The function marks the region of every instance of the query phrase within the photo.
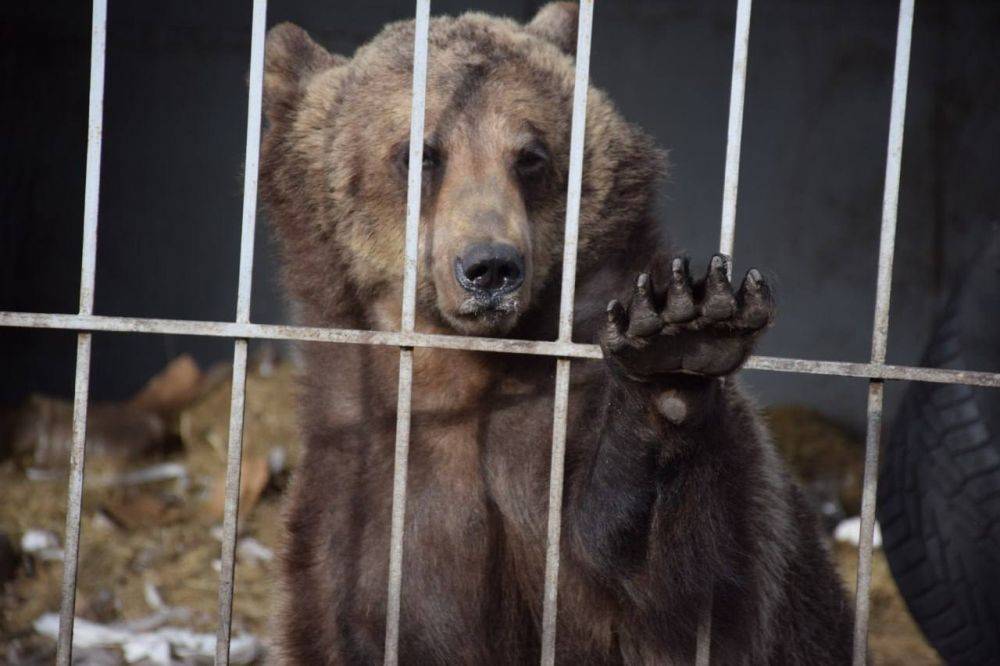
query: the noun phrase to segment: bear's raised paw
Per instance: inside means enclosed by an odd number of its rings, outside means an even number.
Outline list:
[[[747,271],[739,290],[734,293],[728,278],[727,257],[718,253],[712,257],[705,278],[692,282],[687,258],[674,258],[666,285],[654,285],[650,273],[642,273],[637,278],[627,306],[614,299],[607,307],[607,322],[601,341],[605,357],[613,370],[626,377],[640,381],[652,381],[676,373],[707,376],[725,376],[737,370],[751,353],[756,340],[773,318],[774,308],[769,287],[757,269]]]

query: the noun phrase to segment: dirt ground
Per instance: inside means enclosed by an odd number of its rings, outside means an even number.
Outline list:
[[[217,591],[222,480],[224,476],[230,390],[226,367],[187,377],[191,395],[181,400],[166,386],[171,409],[160,410],[163,437],[143,449],[143,457],[123,463],[111,434],[89,455],[83,505],[77,611],[80,618],[104,624],[140,621],[165,608],[184,609],[183,626],[198,632],[214,633],[217,616]],[[275,561],[267,557],[279,549],[282,490],[300,449],[294,424],[294,386],[290,366],[263,357],[253,364],[248,378],[240,537],[234,604],[234,636],[250,634],[266,642]],[[65,441],[69,431],[64,424],[19,440],[11,427],[0,431],[9,441],[0,443],[0,532],[16,547],[29,530],[50,532],[61,542],[65,526],[66,471],[50,466],[40,468],[36,449],[57,430]],[[769,416],[776,439],[808,486],[828,493],[831,503],[856,514],[861,448],[856,439],[819,414],[797,407],[771,409]],[[37,633],[34,624],[43,613],[58,613],[62,562],[40,553],[19,554],[0,595],[0,663],[50,663],[54,641]],[[916,666],[941,663],[910,618],[892,580],[884,555],[879,551],[874,555],[870,646],[874,664]],[[853,592],[857,558],[854,548],[838,543],[833,550],[848,589]],[[172,462],[173,478],[136,483],[129,473]],[[66,442],[47,441],[46,456],[66,450]],[[133,403],[148,409],[150,401],[138,398]],[[105,655],[113,664],[118,652]]]

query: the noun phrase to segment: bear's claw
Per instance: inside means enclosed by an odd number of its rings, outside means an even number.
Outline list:
[[[758,335],[772,320],[774,311],[769,287],[757,269],[749,269],[735,294],[728,276],[728,258],[719,253],[711,258],[706,276],[697,282],[691,280],[688,259],[680,257],[673,259],[667,284],[660,291],[649,273],[638,274],[627,307],[617,300],[609,302],[606,329],[602,338],[602,345],[613,364],[630,376],[640,378],[676,372],[717,376],[734,372],[749,354]]]

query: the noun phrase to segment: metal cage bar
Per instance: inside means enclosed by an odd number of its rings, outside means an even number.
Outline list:
[[[719,252],[730,258],[726,268],[731,279],[733,274],[733,250],[736,240],[736,203],[740,179],[740,145],[743,140],[743,100],[746,94],[747,74],[747,54],[750,44],[750,16],[751,0],[739,0],[736,6],[736,27],[733,33],[733,71],[729,87],[729,126],[726,132],[726,164],[722,187],[722,219],[719,231]],[[712,607],[715,601],[710,597],[698,620],[698,631],[695,641],[695,652],[694,661],[697,666],[708,666],[712,659]]]
[[[64,566],[56,663],[62,666],[72,663],[72,643],[79,546],[92,333],[96,331],[224,337],[235,340],[216,655],[216,663],[228,664],[237,530],[247,350],[251,338],[391,346],[401,349],[386,632],[386,664],[397,664],[407,457],[410,423],[413,349],[417,347],[541,355],[557,358],[543,615],[542,664],[555,663],[559,545],[570,371],[570,359],[601,359],[597,345],[572,343],[572,322],[589,62],[594,2],[585,0],[580,3],[559,333],[557,341],[530,341],[417,333],[414,329],[416,272],[430,0],[417,0],[402,314],[399,332],[252,324],[249,319],[259,157],[266,0],[254,0],[240,265],[236,320],[232,322],[192,321],[95,316],[93,310],[103,116],[107,0],[93,0],[88,138],[79,314],[0,312],[0,326],[78,331],[77,360],[74,390],[73,437],[68,484]],[[859,363],[754,356],[744,365],[748,369],[869,379],[869,394],[853,664],[858,666],[866,661],[877,466],[885,380],[904,380],[1000,387],[1000,373],[889,365],[885,362],[914,0],[900,1],[882,217],[871,360]],[[719,252],[732,256],[733,249],[751,0],[738,0]],[[700,622],[696,664],[709,664],[710,610]]]
[[[737,7],[733,55],[728,126],[719,252],[731,257],[734,249],[735,231],[742,132],[748,55],[749,32],[752,0],[739,0]]]
[[[427,70],[430,0],[417,0],[415,17],[411,107],[411,116],[405,233],[404,272],[400,332],[405,334],[414,332],[419,228],[421,209],[421,193]],[[410,434],[412,400],[413,346],[400,345],[399,370],[392,504],[384,664],[394,666],[398,663],[398,647],[402,576],[402,562],[407,480],[407,468]]]
[[[726,154],[724,176],[722,212],[721,217],[719,252],[728,257],[727,270],[731,279],[733,274],[733,253],[734,249],[742,132],[748,56],[749,36],[752,0],[739,0],[737,6],[734,39]],[[712,615],[714,602],[712,597],[701,611],[696,638],[695,666],[709,666],[711,659]]]
[[[238,534],[238,516],[240,495],[248,345],[248,338],[235,338],[234,345],[225,491],[218,599],[218,622],[215,652],[215,663],[221,665],[229,664],[234,586],[236,541]],[[243,204],[236,323],[249,324],[256,221],[261,124],[264,47],[266,27],[267,0],[254,0],[252,16],[246,146],[245,155]]]
[[[77,343],[77,357],[75,374],[73,419],[64,544],[64,562],[56,661],[59,666],[68,666],[72,661],[72,643],[77,579],[79,560],[79,543],[85,461],[86,427],[89,390],[92,332],[79,332]],[[93,313],[103,125],[103,104],[105,69],[107,9],[107,0],[94,0],[92,10],[91,59],[89,97],[88,130],[79,313],[82,317]]]
[[[352,344],[399,347],[419,347],[588,359],[602,359],[601,350],[597,345],[571,342],[521,340],[453,335],[275,325],[246,323],[113,317],[86,315],[15,312],[0,312],[0,327],[34,328],[38,329],[195,336]],[[750,370],[889,380],[916,381],[990,387],[1000,387],[1000,373],[843,361],[833,361],[762,356],[751,356],[743,367]]]
[[[578,19],[567,197],[558,341],[564,344],[572,343],[572,331],[584,150],[591,42],[594,4],[593,0],[580,0]],[[565,452],[571,365],[570,358],[557,358],[555,390],[553,408],[553,432],[550,470],[543,606],[541,665],[550,666],[555,663],[558,581]]]
[[[896,231],[911,41],[914,10],[914,0],[901,0],[899,10],[884,188],[871,358],[872,364],[883,365],[886,356],[894,249]],[[874,378],[869,384],[864,474],[856,588],[856,605],[853,654],[853,666],[866,664],[870,613],[870,590],[879,446],[882,424],[884,381]]]

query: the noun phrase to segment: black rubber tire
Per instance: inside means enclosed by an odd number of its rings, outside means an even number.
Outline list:
[[[1000,444],[997,427],[997,390],[955,385],[915,383],[910,385],[890,432],[879,480],[878,511],[885,553],[894,577],[910,611],[927,638],[949,665],[1000,665]],[[971,277],[953,296],[924,358],[924,365],[941,368],[991,370],[995,355],[1000,348],[1000,337],[987,336],[987,350],[978,351],[978,341],[986,331],[996,330],[1000,309],[998,282],[984,283]],[[990,310],[967,313],[968,307],[981,304],[984,295],[967,291],[992,290]],[[987,278],[997,276],[992,264],[978,266]],[[973,325],[973,337],[964,334]]]

